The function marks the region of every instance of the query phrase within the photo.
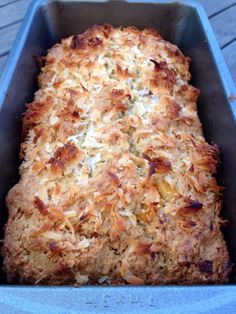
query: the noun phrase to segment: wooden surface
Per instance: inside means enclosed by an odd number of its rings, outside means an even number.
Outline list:
[[[205,8],[216,35],[218,41],[235,83],[236,83],[236,0],[198,0]],[[0,73],[1,73],[14,40],[27,8],[31,0],[0,0]]]

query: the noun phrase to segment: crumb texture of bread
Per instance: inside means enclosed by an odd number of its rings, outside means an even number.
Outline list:
[[[9,191],[6,201],[10,216],[6,225],[3,250],[5,271],[9,282],[56,285],[111,284],[119,285],[221,283],[227,282],[231,267],[227,250],[220,228],[224,222],[220,217],[222,188],[218,186],[215,178],[216,168],[219,161],[219,149],[217,145],[210,145],[205,141],[197,112],[196,101],[200,91],[190,85],[189,58],[185,57],[176,46],[166,41],[153,29],[139,30],[135,27],[115,28],[109,25],[92,27],[82,34],[72,36],[53,46],[44,59],[45,63],[39,76],[39,88],[32,103],[28,104],[23,120],[24,141],[21,145],[20,181]]]

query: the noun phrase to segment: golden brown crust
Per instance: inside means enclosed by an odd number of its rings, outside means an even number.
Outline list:
[[[82,34],[69,37],[50,49],[39,77],[40,88],[23,117],[25,142],[21,144],[21,155],[23,162],[20,168],[21,181],[11,189],[6,200],[9,212],[4,241],[4,268],[10,281],[15,280],[35,284],[170,284],[217,283],[226,282],[231,268],[227,249],[220,230],[222,222],[219,216],[221,207],[220,196],[221,188],[217,186],[214,176],[219,159],[219,148],[205,143],[196,109],[196,101],[199,91],[190,85],[189,61],[177,47],[165,41],[152,29],[139,30],[135,27],[119,28],[106,25],[93,27]]]

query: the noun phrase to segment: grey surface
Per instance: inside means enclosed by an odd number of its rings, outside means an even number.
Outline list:
[[[5,27],[2,29],[0,29],[0,42],[1,40],[0,49],[0,55],[2,55],[2,57],[0,57],[0,60],[7,56],[12,46],[13,42],[21,24],[20,22],[19,22],[6,27]],[[7,58],[3,59],[6,60],[6,59]],[[1,68],[0,71],[1,73]]]
[[[216,34],[217,39],[221,48],[225,47],[227,45],[236,39],[236,5],[235,5],[217,15],[211,18],[211,22]]]
[[[4,67],[7,60],[7,55],[6,55],[1,58],[0,59],[0,73],[2,68],[3,70],[3,66]]]
[[[236,82],[236,41],[234,41],[231,45],[228,46],[223,50],[223,54],[225,58],[228,62],[228,66],[233,78],[234,82]]]
[[[236,39],[236,0],[198,0],[204,6],[209,17],[223,52],[225,59],[235,83],[236,83],[236,69],[234,60],[236,53],[235,45]],[[5,56],[7,56],[14,40],[21,23],[21,21],[30,1],[31,0],[0,0],[0,74],[6,62]]]
[[[236,2],[235,0],[198,0],[204,7],[209,17],[210,15],[210,17],[214,14],[215,16],[218,12],[219,15],[221,11],[235,4]]]
[[[201,95],[198,105],[200,117],[203,124],[206,137],[209,141],[217,142],[222,149],[223,166],[221,170],[221,175],[224,185],[226,186],[224,216],[230,219],[232,225],[227,229],[226,236],[232,259],[236,262],[236,217],[235,212],[236,192],[236,101],[230,101],[230,96],[236,95],[235,87],[231,79],[206,17],[200,8],[190,5],[185,7],[177,4],[161,5],[150,7],[146,4],[136,6],[116,3],[112,5],[108,3],[85,6],[77,4],[72,7],[62,1],[62,5],[50,5],[41,10],[36,4],[29,13],[12,51],[6,68],[2,75],[0,83],[0,106],[1,110],[0,119],[0,190],[1,204],[0,221],[4,224],[4,207],[3,202],[6,191],[15,183],[15,175],[18,165],[17,154],[20,140],[21,114],[24,110],[24,103],[31,101],[36,87],[36,76],[38,72],[31,55],[37,54],[42,55],[56,40],[76,31],[81,31],[91,25],[100,21],[111,22],[115,24],[133,24],[134,19],[139,27],[146,25],[158,28],[165,37],[179,45],[183,52],[192,58],[192,64],[193,84],[201,89]],[[11,287],[4,285],[3,274],[0,274],[1,283],[0,288],[0,313],[139,313],[143,312],[152,313],[236,313],[236,285],[191,287],[115,287],[61,288]],[[170,21],[167,27],[162,27],[166,18]]]
[[[0,0],[0,8],[6,5],[16,2],[20,1],[18,0]]]
[[[31,0],[22,0],[20,1],[11,3],[6,6],[0,8],[0,28],[2,28],[6,26],[21,20],[24,16],[26,10]],[[1,1],[0,3],[1,5]]]

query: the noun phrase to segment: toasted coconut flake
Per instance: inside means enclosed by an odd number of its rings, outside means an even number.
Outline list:
[[[113,181],[115,185],[119,186],[120,184],[120,180],[118,176],[114,173],[112,171],[108,171],[108,174],[111,179],[112,179],[112,183]]]
[[[127,210],[122,210],[124,211],[119,211],[119,213],[121,216],[125,216],[128,217],[132,216],[132,213],[131,212]]]
[[[145,284],[144,280],[140,278],[137,276],[130,274],[128,275],[127,276],[126,274],[125,279],[129,284],[134,285],[143,285]]]
[[[82,249],[87,248],[90,246],[90,241],[89,240],[85,238],[86,239],[81,240],[77,245],[77,249],[81,249],[82,247]]]
[[[212,261],[206,260],[202,261],[199,264],[199,268],[202,273],[208,274],[212,274],[213,272],[213,265]]]
[[[77,274],[76,272],[75,279],[77,282],[77,283],[83,285],[81,284],[86,284],[89,280],[89,279],[88,275],[82,275],[78,272]]]
[[[67,143],[61,147],[58,147],[56,151],[55,152],[53,157],[49,159],[48,163],[51,164],[51,167],[53,171],[64,170],[68,164],[69,164],[74,161],[78,157],[79,151],[78,149],[73,142],[68,142],[70,143]]]
[[[56,241],[52,240],[50,240],[49,243],[49,247],[52,252],[60,252],[60,249]]]
[[[48,210],[47,207],[41,199],[37,196],[36,196],[34,200],[34,203],[35,207],[39,210],[42,215],[46,215],[48,214]]]
[[[98,281],[99,284],[105,283],[108,279],[109,281],[109,277],[107,276],[103,276],[99,278]]]
[[[202,209],[203,205],[203,204],[197,201],[189,199],[186,199],[186,203],[183,207],[179,209],[179,213],[180,212],[183,214],[192,213],[196,213],[200,210]]]
[[[48,238],[46,239],[51,239],[56,241],[60,241],[62,239],[62,235],[58,233],[51,231],[47,231],[43,233],[43,237]]]
[[[63,213],[65,217],[70,218],[76,217],[77,213],[76,215],[76,210],[70,210],[68,211],[64,211]]]

